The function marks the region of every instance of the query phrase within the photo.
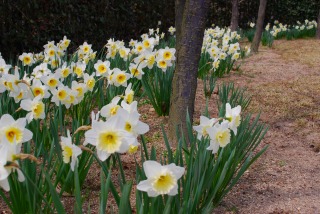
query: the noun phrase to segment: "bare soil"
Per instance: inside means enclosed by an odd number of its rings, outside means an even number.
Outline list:
[[[261,121],[269,125],[269,130],[261,146],[269,145],[265,153],[244,175],[239,182],[224,199],[214,213],[320,213],[320,87],[320,41],[309,39],[311,40],[275,41],[274,48],[260,47],[259,53],[251,56],[242,61],[240,69],[223,78],[218,82],[234,82],[236,86],[246,87],[248,92],[252,97],[252,101],[247,111],[255,115],[261,112]],[[164,151],[164,146],[161,128],[162,123],[167,130],[167,117],[158,117],[151,105],[146,102],[139,107],[142,120],[150,125],[150,131],[145,135],[149,146],[154,145],[159,152]],[[88,204],[93,213],[97,213],[99,206],[100,178],[99,174],[100,168],[94,163],[83,188],[83,196],[85,200],[84,212],[88,209]],[[194,117],[195,124],[199,121],[199,117],[204,110],[205,102],[202,84],[199,80]],[[126,173],[126,177],[131,180],[135,178],[135,166],[134,155],[122,155],[121,157]],[[209,103],[209,112],[212,117],[217,116],[216,105],[217,95],[213,95]],[[62,202],[66,205],[68,212],[73,213],[73,197],[64,197]],[[111,198],[108,202],[108,210],[117,210],[114,202]],[[0,211],[7,209],[0,200]],[[113,180],[117,180],[118,172],[113,172]],[[131,203],[134,207],[134,188]]]

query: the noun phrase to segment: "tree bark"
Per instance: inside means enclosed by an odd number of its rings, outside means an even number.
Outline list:
[[[180,44],[177,43],[178,41],[179,43],[181,39],[177,39],[177,38],[181,38],[181,33],[182,25],[183,15],[185,10],[186,0],[176,0],[175,3],[175,21],[176,35],[176,49]]]
[[[257,54],[259,46],[260,43],[263,30],[263,28],[265,13],[267,4],[267,0],[260,0],[260,2],[258,16],[256,27],[256,32],[253,41],[251,45],[251,51]]]
[[[206,21],[206,17],[209,11],[210,0],[176,0],[176,6],[184,7],[182,17],[181,17],[181,8],[176,8],[176,11],[180,11],[179,13],[176,13],[176,24],[177,22],[176,29],[178,34],[176,34],[176,66],[172,84],[172,91],[170,103],[169,120],[169,129],[168,136],[171,142],[172,146],[176,146],[178,142],[176,136],[176,129],[181,130],[187,137],[186,116],[188,111],[191,122],[194,110],[194,104],[197,85],[197,79],[198,65],[200,58],[203,39]],[[178,25],[180,21],[182,25]]]
[[[231,31],[236,31],[238,29],[239,17],[239,0],[232,0],[232,10],[231,25],[230,24]]]
[[[320,10],[319,8],[319,13],[317,23],[317,29],[316,38],[319,39],[320,39]]]

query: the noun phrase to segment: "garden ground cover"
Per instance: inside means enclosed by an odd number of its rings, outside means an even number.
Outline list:
[[[262,114],[261,120],[269,125],[269,130],[261,146],[269,145],[267,152],[258,160],[223,201],[215,212],[219,213],[315,213],[320,212],[320,189],[319,185],[320,177],[319,155],[320,143],[320,112],[319,108],[320,100],[320,62],[318,58],[320,54],[320,42],[315,40],[303,40],[287,41],[281,40],[274,43],[274,49],[266,48],[261,48],[259,53],[246,59],[239,70],[232,73],[218,81],[233,81],[236,86],[244,86],[248,88],[248,93],[252,95],[252,102],[248,110],[256,115],[261,110]],[[164,147],[161,130],[162,122],[166,128],[167,117],[158,117],[149,103],[143,100],[139,110],[142,120],[150,125],[150,131],[146,135],[146,139],[160,150]],[[99,175],[100,171],[98,166],[94,164],[89,174],[83,189],[83,196],[85,201],[84,208],[85,211],[89,203],[92,213],[98,210],[98,204],[100,188]],[[133,155],[123,155],[122,158],[127,178],[133,178],[135,174],[135,164]],[[196,111],[194,117],[196,123],[205,105],[201,81],[199,83],[196,105]],[[216,94],[210,99],[209,112],[212,117],[216,116]],[[62,201],[69,208],[68,212],[72,213],[74,197],[66,197]],[[111,199],[108,204],[108,211],[114,207]],[[0,210],[6,210],[1,201]],[[112,173],[116,181],[117,173]],[[132,195],[132,206],[134,199],[134,195]]]

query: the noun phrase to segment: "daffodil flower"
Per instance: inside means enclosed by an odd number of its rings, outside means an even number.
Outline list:
[[[15,143],[20,144],[25,142],[31,140],[31,139],[33,135],[31,131],[27,129],[25,129],[26,123],[26,118],[19,118],[18,120],[14,120],[12,116],[8,114],[4,114],[0,119],[0,145],[3,143],[12,143],[17,142]]]
[[[202,137],[207,137],[208,135],[207,129],[213,126],[214,124],[217,120],[218,119],[214,118],[210,119],[204,116],[200,116],[200,124],[197,126],[193,126],[193,129],[198,133],[197,135],[197,139],[201,140]]]
[[[29,123],[34,119],[44,119],[45,117],[45,106],[43,102],[41,100],[41,96],[38,96],[33,99],[34,100],[28,99],[22,100],[20,105],[22,109],[23,109],[29,112],[26,116],[26,118]]]
[[[155,197],[161,195],[167,194],[171,196],[178,194],[178,187],[177,180],[182,177],[185,171],[184,167],[177,166],[173,163],[168,165],[163,166],[159,163],[155,161],[144,161],[143,166],[147,179],[148,180],[141,181],[137,186],[138,190],[147,192],[149,197]]]
[[[72,145],[72,140],[69,129],[68,131],[67,129],[67,137],[61,137],[61,145],[63,152],[62,151],[63,157],[64,164],[65,163],[70,163],[71,169],[73,172],[74,170],[74,168],[78,160],[78,156],[82,153],[82,150],[77,146],[73,144]],[[71,164],[70,162],[71,160]]]
[[[224,147],[228,144],[230,143],[230,137],[231,137],[229,128],[228,127],[229,122],[225,120],[221,124],[217,123],[212,127],[206,129],[213,144],[214,143],[219,144],[220,147]],[[211,146],[207,149],[210,150],[209,148],[213,148]]]
[[[128,151],[130,145],[132,145],[135,141],[135,137],[128,132],[124,130],[125,123],[118,115],[108,119],[106,122],[102,121],[97,121],[92,124],[92,129],[85,132],[85,142],[90,144],[96,147],[98,156],[101,161],[105,161],[111,154],[118,153],[123,153]]]
[[[237,132],[237,127],[240,125],[241,121],[241,117],[240,115],[241,111],[241,107],[239,104],[237,107],[233,108],[231,108],[231,106],[228,102],[226,105],[226,114],[225,116],[228,121],[229,121],[228,126],[234,133],[236,136]]]

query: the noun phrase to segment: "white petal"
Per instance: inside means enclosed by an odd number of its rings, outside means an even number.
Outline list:
[[[156,175],[160,172],[161,172],[162,166],[161,164],[155,161],[150,160],[143,162],[143,167],[146,175],[148,179],[149,178],[154,177]]]
[[[0,127],[4,127],[5,126],[10,125],[16,121],[12,118],[12,116],[8,114],[5,114],[1,117],[0,122]]]
[[[149,125],[140,121],[138,121],[138,126],[137,124],[136,130],[137,134],[144,134],[149,131]]]
[[[25,181],[25,177],[21,170],[20,169],[16,169],[17,171],[18,176],[18,180],[21,182]]]
[[[4,180],[5,179],[9,176],[9,172],[4,168],[5,167],[0,165],[0,180]]]
[[[235,115],[239,115],[241,112],[241,106],[239,105],[233,109],[233,112]]]
[[[146,180],[139,182],[139,184],[137,186],[137,188],[138,190],[147,192],[151,187],[152,189],[152,186],[150,180]]]
[[[149,197],[155,197],[159,195],[159,193],[158,193],[154,190],[153,189],[149,189],[147,193]]]
[[[228,102],[226,105],[226,116],[227,118],[231,116],[232,114],[231,106]]]
[[[170,191],[168,194],[168,195],[173,196],[177,194],[178,194],[178,185],[175,185]]]
[[[169,164],[171,165],[167,165],[168,168],[173,174],[177,180],[182,177],[185,171],[185,168],[183,167],[177,166],[173,163]]]
[[[32,139],[33,135],[33,134],[30,130],[26,129],[24,129],[23,138],[23,142],[26,142]]]
[[[212,150],[213,155],[214,154],[218,152],[219,148],[219,144],[215,142],[211,141],[210,142],[210,146],[206,149],[208,150]]]
[[[20,104],[20,107],[25,110],[27,111],[31,111],[32,105],[32,101],[29,99],[25,100],[22,100]]]
[[[4,190],[8,192],[9,190],[10,192],[10,188],[9,183],[7,179],[3,179],[5,180],[0,180],[0,187],[4,189]]]
[[[97,145],[97,141],[98,133],[94,130],[92,129],[85,132],[85,142],[95,146]]]
[[[101,161],[104,161],[112,154],[108,153],[107,153],[103,151],[97,150],[97,154],[98,156]]]
[[[200,116],[200,125],[203,125],[208,123],[209,120],[210,119],[204,116]]]

